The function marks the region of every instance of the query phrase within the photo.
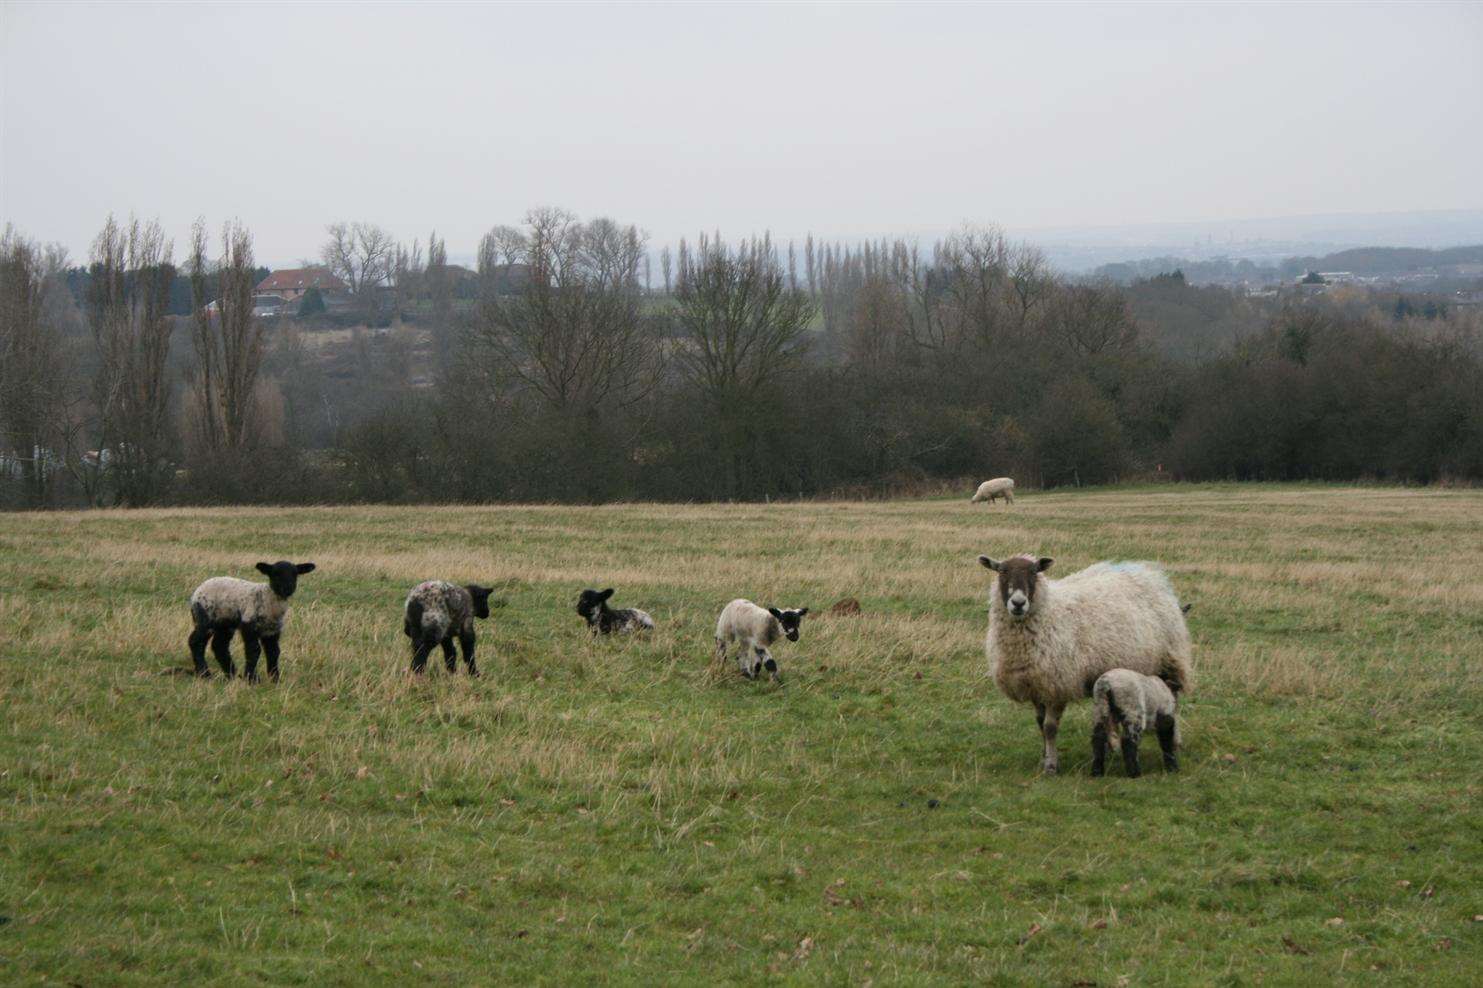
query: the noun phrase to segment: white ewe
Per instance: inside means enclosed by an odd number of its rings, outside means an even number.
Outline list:
[[[986,501],[990,503],[1002,496],[1008,504],[1013,504],[1013,494],[1015,482],[1006,476],[986,481],[980,485],[971,499],[971,504]]]

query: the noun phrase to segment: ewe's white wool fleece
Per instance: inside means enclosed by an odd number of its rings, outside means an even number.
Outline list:
[[[205,614],[209,624],[239,624],[252,629],[260,636],[270,637],[280,633],[286,621],[288,601],[277,596],[269,585],[228,577],[215,577],[204,581],[192,594],[190,602],[193,609],[199,607]]]
[[[985,501],[997,496],[1003,496],[1010,500],[1016,483],[1009,477],[1000,477],[983,482],[978,488],[971,501],[975,503]]]
[[[1144,675],[1128,669],[1118,668],[1106,672],[1097,679],[1093,689],[1093,720],[1107,720],[1110,732],[1118,728],[1111,718],[1111,709],[1114,704],[1123,717],[1127,726],[1138,733],[1153,728],[1158,715],[1175,716],[1177,707],[1176,698],[1164,681],[1156,677]]]
[[[747,645],[747,650],[757,647],[767,648],[785,634],[779,620],[767,610],[746,599],[739,598],[728,603],[719,616],[716,628],[715,636],[718,641],[729,645],[733,641],[741,641]]]
[[[1012,700],[1053,706],[1067,704],[1085,695],[1086,686],[1107,670],[1122,667],[1150,675],[1173,673],[1188,691],[1192,685],[1190,639],[1180,604],[1166,575],[1156,565],[1145,563],[1100,563],[1060,580],[1038,578],[1031,612],[1023,620],[1011,618],[997,587],[991,587],[986,650],[992,675],[1000,689]]]

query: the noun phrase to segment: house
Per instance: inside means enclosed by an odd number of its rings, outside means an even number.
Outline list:
[[[312,288],[317,289],[324,295],[344,295],[349,289],[345,283],[326,268],[320,267],[310,267],[297,269],[284,269],[272,272],[269,276],[256,286],[255,294],[276,296],[287,303],[296,303]]]

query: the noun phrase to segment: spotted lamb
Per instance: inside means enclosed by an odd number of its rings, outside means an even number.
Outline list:
[[[475,658],[476,638],[474,620],[489,618],[489,598],[493,589],[474,584],[463,586],[440,580],[422,582],[409,592],[404,605],[404,633],[411,641],[413,652],[411,672],[418,675],[424,672],[428,657],[434,647],[441,646],[448,672],[455,672],[458,666],[452,638],[458,637],[467,671],[470,676],[479,676]]]
[[[587,588],[581,591],[575,610],[586,622],[593,635],[652,630],[655,626],[653,620],[647,612],[633,608],[614,609],[607,602],[615,592],[612,587],[599,591]]]

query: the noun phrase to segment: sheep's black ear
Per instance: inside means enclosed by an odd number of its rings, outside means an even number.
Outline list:
[[[996,571],[999,571],[999,563],[986,555],[980,555],[978,558],[979,563],[986,568]]]
[[[597,595],[599,599],[605,601],[611,597],[615,593],[615,588],[606,588]]]
[[[783,616],[782,612],[778,609],[774,607],[766,608],[772,616],[781,620]]]
[[[1037,572],[1043,572],[1051,567],[1054,561],[1051,557],[1040,557],[1037,562]]]
[[[310,562],[297,564],[296,569],[300,575],[306,574],[315,570],[317,565],[311,562]]]
[[[798,610],[797,614],[800,619],[809,612],[809,607],[805,607]]]
[[[265,562],[258,562],[255,568],[261,573],[265,575],[271,575],[273,568],[272,564]]]
[[[487,598],[493,592],[492,588],[485,587],[475,584],[470,584],[466,589],[474,596]]]

